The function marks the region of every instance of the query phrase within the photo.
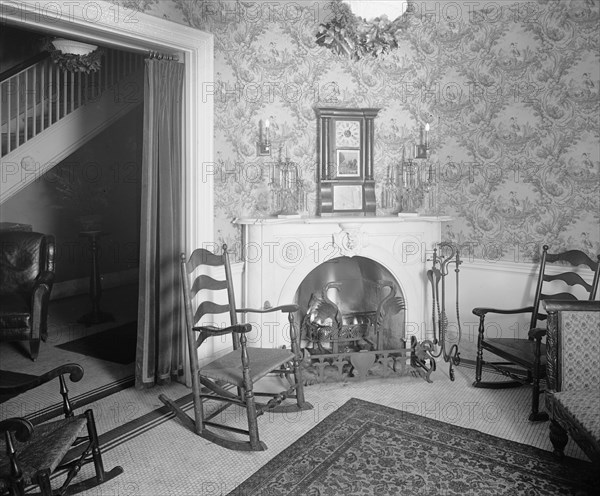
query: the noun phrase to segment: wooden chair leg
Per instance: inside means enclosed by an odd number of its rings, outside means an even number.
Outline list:
[[[50,470],[47,469],[39,472],[36,477],[36,482],[40,490],[40,496],[52,496],[53,492],[52,491],[50,480]]]
[[[203,403],[201,397],[201,387],[197,372],[193,378],[192,385],[193,394],[194,412],[194,432],[199,435],[201,434],[204,429],[204,414]]]
[[[253,451],[261,451],[267,448],[263,443],[261,443],[259,438],[257,414],[255,399],[252,391],[247,390],[245,399],[246,407],[250,446]]]
[[[313,408],[312,404],[306,402],[304,394],[304,383],[301,370],[299,357],[300,353],[298,342],[298,337],[296,329],[294,325],[294,320],[293,313],[288,313],[288,319],[290,327],[291,349],[294,357],[292,363],[295,387],[297,408],[300,410],[309,410]]]
[[[477,386],[481,381],[482,373],[483,357],[482,339],[483,340],[484,321],[482,317],[480,320],[478,336],[477,343],[476,362],[475,373],[475,379],[474,386]]]
[[[298,359],[296,357],[293,362],[293,371],[296,388],[296,402],[299,409],[307,410],[314,408],[311,404],[306,402],[304,394],[304,381],[303,381]]]
[[[87,409],[85,413],[87,424],[88,435],[91,443],[92,450],[92,454],[96,475],[97,483],[103,483],[105,473],[100,449],[98,436],[92,409]]]
[[[566,447],[568,440],[568,435],[566,431],[555,421],[551,420],[549,431],[549,436],[552,444],[554,448],[555,455],[559,458],[564,458],[564,448]]]
[[[537,372],[535,371],[532,380],[533,381],[532,388],[532,410],[529,416],[529,421],[534,422],[545,422],[550,418],[546,412],[539,412],[540,380]]]
[[[77,461],[71,464],[62,488],[52,494],[76,494],[80,492],[88,490],[110,480],[124,472],[122,466],[117,466],[107,472],[105,471],[102,459],[102,455],[94,417],[92,409],[89,409],[84,412],[86,419],[89,445]],[[91,452],[95,470],[95,476],[73,484],[71,482],[75,478],[86,461]]]

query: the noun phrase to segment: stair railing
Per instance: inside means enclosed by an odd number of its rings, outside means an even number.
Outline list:
[[[5,71],[0,80],[0,121],[2,141],[0,157],[8,154],[78,108],[99,98],[102,93],[115,85],[126,76],[140,69],[143,65],[143,55],[109,49],[105,49],[100,70],[89,74],[64,70],[53,63],[50,57],[44,58],[20,70]]]

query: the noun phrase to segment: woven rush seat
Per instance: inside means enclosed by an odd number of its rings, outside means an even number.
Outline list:
[[[83,432],[86,426],[86,419],[84,415],[80,415],[35,426],[35,442],[28,441],[23,442],[16,441],[15,446],[19,455],[19,461],[25,484],[35,484],[35,477],[41,467],[48,469],[52,472],[58,467],[75,441]],[[7,459],[0,466],[0,487],[2,487],[2,481],[10,477],[10,468]],[[0,446],[1,451],[6,452],[6,443],[2,440]]]
[[[221,357],[213,361],[208,365],[200,369],[201,375],[216,381],[223,381],[237,386],[238,387],[243,387],[243,368],[240,359],[240,351],[234,350]],[[256,381],[265,376],[273,370],[273,366],[280,366],[294,359],[294,355],[290,350],[284,349],[277,350],[247,347],[249,359],[252,364],[252,368],[250,371],[252,382]]]
[[[117,466],[106,472],[104,468],[100,444],[92,408],[75,415],[68,393],[66,378],[73,382],[79,382],[85,373],[80,365],[72,363],[62,365],[39,376],[24,376],[10,371],[0,371],[0,403],[58,378],[59,391],[62,401],[63,416],[35,425],[25,417],[11,417],[0,420],[0,495],[23,496],[27,493],[43,496],[73,495],[107,482],[123,472],[121,467]],[[93,461],[95,475],[83,480],[78,476],[83,465]],[[35,486],[40,492],[31,493]]]
[[[513,361],[515,363],[526,367],[528,364],[532,363],[536,352],[536,345],[535,341],[531,341],[523,342],[523,340],[511,338],[496,338],[488,340],[488,341],[492,342],[497,355],[501,357],[509,356]],[[542,342],[540,345],[540,366],[544,369],[546,362],[546,345]]]

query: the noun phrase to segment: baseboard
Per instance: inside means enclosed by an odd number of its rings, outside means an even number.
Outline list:
[[[129,388],[135,385],[135,376],[129,376],[113,382],[77,396],[71,399],[73,409],[81,409],[85,406],[101,399]],[[42,423],[59,416],[64,415],[62,402],[50,406],[42,410],[40,410],[26,416],[27,420],[31,421],[35,425]]]
[[[90,289],[90,277],[75,279],[54,283],[51,295],[51,300],[69,297],[84,294],[88,294]],[[102,290],[107,289],[134,284],[137,284],[139,279],[139,268],[126,269],[127,270],[102,274],[101,277]]]

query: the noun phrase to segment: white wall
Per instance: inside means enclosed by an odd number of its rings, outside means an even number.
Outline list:
[[[488,307],[500,309],[517,309],[532,305],[539,268],[538,264],[501,262],[488,262],[480,260],[466,260],[460,265],[459,280],[459,311],[462,333],[460,344],[461,357],[467,359],[475,359],[479,319],[471,311],[476,307]],[[489,314],[486,318],[486,337],[527,337],[531,313],[510,315]],[[449,274],[445,279],[446,299],[446,313],[449,323],[448,337],[451,344],[456,342],[457,333],[456,288],[455,265],[450,263]],[[243,263],[232,264],[232,269],[237,300],[241,303],[242,287]],[[588,283],[592,282],[592,272],[586,266],[578,271]],[[559,268],[551,266],[546,269],[550,273],[562,272]],[[427,327],[432,328],[431,311],[427,317]],[[554,287],[567,286],[560,283],[553,283]],[[579,298],[588,298],[580,293]]]
[[[461,355],[465,358],[474,358],[475,355],[479,318],[471,313],[474,307],[489,307],[501,309],[513,309],[525,307],[532,304],[539,270],[537,264],[524,263],[472,261],[465,260],[460,267],[459,278],[459,301],[460,319],[462,326]],[[486,317],[486,337],[518,337],[525,338],[527,335],[531,313],[511,315],[495,315],[491,314]],[[454,265],[451,264],[449,274],[446,278],[446,310],[451,331],[455,332],[457,327],[455,300],[456,295]],[[587,282],[592,283],[591,271],[585,267],[578,271]],[[546,268],[549,273],[563,272],[559,268],[553,266]],[[562,283],[551,283],[557,288],[568,287]],[[579,298],[588,296],[580,294]]]

